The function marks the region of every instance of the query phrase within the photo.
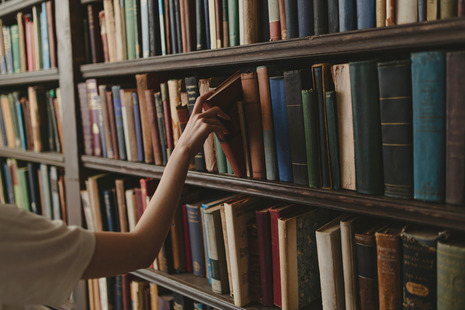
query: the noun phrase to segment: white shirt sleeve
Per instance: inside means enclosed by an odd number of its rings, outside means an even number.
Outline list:
[[[76,226],[67,226],[61,221],[52,221],[19,208],[0,204],[0,302],[8,304],[43,304],[53,306],[58,306],[66,302],[78,282],[91,259],[95,248],[95,237],[93,233]]]

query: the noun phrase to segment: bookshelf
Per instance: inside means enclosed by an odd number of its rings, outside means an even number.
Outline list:
[[[59,82],[59,73],[57,68],[50,68],[52,69],[29,72],[26,72],[11,74],[0,75],[0,87],[3,87],[19,85],[26,85],[37,84]]]

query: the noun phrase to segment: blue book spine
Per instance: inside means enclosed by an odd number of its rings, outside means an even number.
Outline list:
[[[142,135],[141,126],[140,111],[137,93],[133,92],[135,93],[132,94],[133,102],[134,119],[136,138],[138,154],[138,161],[141,162],[143,161],[143,156],[144,152],[143,148]]]
[[[426,21],[427,15],[427,1],[425,0],[417,0],[418,14],[418,22],[421,22]]]
[[[7,163],[5,161],[3,164],[5,179],[7,193],[7,197],[4,198],[6,198],[8,203],[13,204],[15,203],[15,198],[13,184],[12,176],[10,172],[10,170]]]
[[[3,145],[1,146],[7,146],[7,136],[4,121],[3,113],[1,107],[0,109],[0,133],[2,136]]]
[[[109,190],[104,190],[103,193],[104,203],[106,219],[106,225],[107,231],[112,231],[112,232],[116,231],[115,228],[113,218],[111,202],[111,198],[110,196],[111,194]]]
[[[339,31],[341,32],[345,31],[354,30],[354,24],[355,26],[354,19],[354,0],[339,0]]]
[[[188,221],[189,239],[191,247],[192,260],[193,270],[193,274],[198,276],[205,277],[205,258],[203,244],[202,226],[201,213],[200,206],[187,204],[186,206]]]
[[[313,5],[313,1],[305,0],[297,0],[297,5],[298,25],[299,37],[303,37],[310,36],[314,34],[314,20]]]
[[[147,0],[141,0],[140,8],[141,20],[142,43],[142,57],[147,59],[150,55],[150,48],[149,31],[148,10],[148,4]]]
[[[120,93],[120,86],[112,86],[112,93],[114,109],[115,118],[115,122],[118,145],[119,156],[121,160],[127,160],[126,155],[125,139],[124,135],[123,124],[122,113]]]
[[[211,280],[211,264],[210,259],[208,255],[207,254],[205,258],[207,262],[207,266],[208,278],[210,284],[212,283]],[[203,222],[204,239],[205,243],[205,253],[209,253],[208,249],[207,236],[207,230],[205,224],[205,222]],[[208,205],[204,204],[202,204],[202,213],[206,208],[210,207]]]
[[[414,198],[427,201],[440,202],[444,200],[445,186],[445,101],[445,81],[446,75],[445,53],[441,51],[412,53],[411,57],[412,67],[412,92],[413,114],[413,153],[414,163],[413,167],[414,177]]]
[[[42,2],[41,6],[40,17],[41,36],[42,44],[41,43],[42,49],[42,55],[43,69],[50,69],[51,66],[50,63],[49,38],[48,37],[48,22],[47,18],[46,2]]]
[[[5,53],[6,63],[7,73],[14,73],[13,58],[13,53],[10,35],[10,27],[8,26],[3,26],[3,33],[5,45],[4,47],[5,49]]]
[[[357,23],[357,29],[363,29],[372,28],[376,27],[375,10],[375,0],[356,0]]]
[[[19,131],[20,134],[21,146],[24,150],[27,150],[26,137],[25,132],[24,119],[24,115],[22,106],[20,102],[16,100],[17,98],[17,96],[15,96],[16,103],[15,103],[17,111],[17,115]]]
[[[209,15],[209,11],[208,0],[203,0],[204,5],[204,12],[205,24],[206,44],[206,48],[209,49],[211,48],[210,35],[210,30]]]
[[[297,7],[297,3],[296,0],[285,0],[286,23],[287,37],[289,39],[293,38],[297,38],[299,34],[298,23]]]
[[[158,4],[160,28],[160,35],[161,47],[161,51],[162,55],[166,55],[167,54],[165,28],[165,22],[164,9],[164,5],[163,0],[158,0]]]
[[[279,180],[286,182],[293,182],[291,156],[289,138],[289,130],[287,112],[285,92],[285,86],[284,77],[280,76],[281,77],[270,77],[270,89],[272,113],[275,138],[276,152],[278,167]]]

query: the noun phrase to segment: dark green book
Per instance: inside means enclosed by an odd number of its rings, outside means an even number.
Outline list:
[[[309,187],[316,188],[320,187],[320,168],[318,148],[318,117],[317,100],[313,89],[309,90],[302,90],[303,115],[305,135],[305,141],[307,161],[307,166]]]
[[[17,147],[21,147],[20,131],[19,124],[18,115],[16,107],[16,102],[14,98],[13,93],[9,93],[8,95],[8,99],[11,112],[12,119],[14,131],[15,139],[15,146]]]
[[[340,189],[341,187],[340,167],[339,160],[338,128],[336,98],[336,91],[330,91],[325,93],[326,99],[325,98],[328,133],[329,148],[330,166],[330,171],[332,180],[333,188],[336,189]]]
[[[367,61],[350,62],[350,76],[354,125],[354,137],[355,155],[356,173],[357,191],[361,193],[375,195],[383,194],[383,189],[384,185],[383,176],[380,116],[378,80],[376,62],[369,60]]]
[[[239,45],[239,17],[238,0],[228,0],[228,17],[229,39],[229,46],[235,46]]]
[[[19,25],[15,24],[10,26],[10,36],[13,55],[13,72],[16,73],[22,72],[21,71],[20,50],[18,26]]]

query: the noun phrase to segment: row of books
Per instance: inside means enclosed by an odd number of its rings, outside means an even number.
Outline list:
[[[50,219],[60,219],[66,222],[66,208],[65,195],[64,172],[61,168],[54,166],[29,162],[25,162],[10,158],[0,158],[0,203],[12,204],[36,214],[45,216]]]
[[[105,0],[101,11],[101,5],[88,4],[88,28],[92,62],[111,62],[162,55],[182,53],[198,50],[218,48],[331,33],[448,18],[462,16],[465,8],[462,1],[432,1],[420,0],[416,1],[374,0],[333,0],[329,1],[317,0],[313,1],[301,0],[275,0],[271,1],[257,0],[250,1],[226,0],[199,0],[195,1],[179,0],[172,1],[152,0],[135,1]]]
[[[47,89],[35,86],[30,86],[26,91],[16,91],[9,93],[0,94],[0,146],[12,148],[18,148],[38,152],[46,151],[61,152],[63,143],[62,120],[62,102],[59,88],[55,89]]]
[[[436,301],[442,305],[463,303],[463,287],[455,283],[464,273],[465,260],[463,239],[460,235],[438,229],[395,223],[368,217],[343,214],[334,211],[241,195],[203,193],[189,189],[183,195],[168,236],[152,268],[169,273],[191,272],[210,281],[213,292],[233,295],[235,305],[244,306],[253,302],[259,302],[266,306],[276,305],[285,309],[299,309],[313,303],[323,302],[323,309],[343,309],[345,303],[348,309],[358,309],[361,303],[384,309],[400,308],[402,302],[413,307],[427,304],[436,305]],[[91,177],[87,181],[88,189],[81,192],[86,219],[105,229],[111,226],[109,218],[120,220],[120,231],[132,231],[131,216],[136,225],[159,181],[151,179],[130,180],[117,178],[112,185],[113,176],[105,174]],[[107,190],[113,192],[113,203],[104,197]],[[102,223],[96,223],[94,215],[99,212]],[[105,201],[105,207],[98,205],[99,201]],[[421,291],[412,288],[425,288]]]
[[[0,74],[6,74],[44,70],[57,67],[56,47],[53,0],[48,0],[39,5],[33,6],[30,12],[18,12],[16,15],[16,23],[8,24],[4,24],[2,19],[0,19],[0,57]]]
[[[189,118],[189,111],[198,95],[216,87],[227,96],[212,96],[213,103],[220,105],[233,120],[229,127],[231,134],[222,142],[212,135],[206,141],[203,150],[195,159],[195,168],[200,171],[227,173],[232,171],[236,176],[287,182],[317,188],[356,190],[360,193],[406,199],[415,199],[463,205],[465,200],[462,188],[465,181],[465,172],[462,159],[465,152],[463,129],[459,120],[462,97],[459,84],[461,71],[465,68],[465,52],[428,51],[412,53],[410,58],[385,61],[366,60],[340,64],[315,64],[303,69],[274,71],[271,67],[262,66],[230,76],[226,81],[224,77],[206,79],[189,77],[162,82],[147,74],[136,75],[137,88],[123,89],[119,86],[97,86],[94,79],[80,85],[85,154],[164,165]]]
[[[104,278],[88,280],[89,304],[89,310],[96,310],[112,309],[117,310],[210,310],[214,308],[193,300],[176,292],[172,292],[152,282],[145,281],[134,276],[125,274],[109,278]]]

